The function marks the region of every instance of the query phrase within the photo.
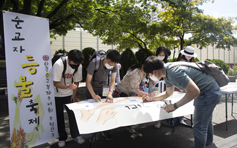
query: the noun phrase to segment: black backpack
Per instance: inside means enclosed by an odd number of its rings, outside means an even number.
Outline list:
[[[166,68],[166,73],[172,68],[178,66],[187,66],[195,68],[199,70],[208,75],[212,76],[216,81],[220,87],[227,85],[229,83],[229,79],[224,72],[220,67],[209,61],[197,62],[196,63],[190,62],[185,62],[179,61],[181,62],[175,62],[168,66],[167,70]]]
[[[60,57],[63,62],[64,68],[62,74],[62,75],[64,79],[64,83],[66,84],[65,79],[65,72],[67,67],[67,63],[65,62],[67,62],[66,58],[67,54],[65,53],[57,53],[57,55],[56,53],[52,59],[52,67],[56,61],[57,61]],[[79,67],[77,67],[74,72],[73,75],[77,72],[78,68]],[[73,79],[72,77],[72,81],[73,83]]]

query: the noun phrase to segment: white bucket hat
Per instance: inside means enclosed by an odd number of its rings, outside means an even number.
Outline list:
[[[194,53],[194,48],[191,46],[187,46],[185,49],[180,51],[181,54],[186,56],[197,57],[197,55],[198,54]]]

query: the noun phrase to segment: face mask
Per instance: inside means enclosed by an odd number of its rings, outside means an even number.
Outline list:
[[[75,65],[69,64],[72,69],[76,69],[79,65]]]
[[[158,81],[157,77],[153,74],[154,75],[150,76],[151,80],[156,81]]]
[[[185,57],[188,61],[193,57],[190,56],[185,56]]]
[[[111,66],[107,63],[105,63],[105,67],[108,69],[111,69],[115,66]]]
[[[164,56],[158,56],[158,59],[162,61],[164,61],[162,60],[166,57]]]

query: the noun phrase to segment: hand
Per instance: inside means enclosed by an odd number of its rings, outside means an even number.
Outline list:
[[[142,97],[143,102],[150,102],[151,100],[148,94],[147,94],[143,96]]]
[[[113,103],[113,98],[111,94],[108,94],[106,98],[106,101],[104,102],[108,102],[109,99],[110,103]]]
[[[98,118],[96,122],[98,124],[104,124],[104,122],[114,117],[114,115],[118,112],[114,112],[114,108],[106,108],[102,109]]]
[[[101,98],[99,95],[96,95],[92,96],[95,101],[97,102],[102,99]]]
[[[154,93],[149,93],[149,96],[152,97],[156,96],[156,93],[152,92]]]
[[[167,113],[172,112],[175,110],[174,105],[175,104],[172,104],[165,106],[164,109]]]
[[[72,94],[71,99],[70,101],[73,102],[77,102],[76,98],[77,97],[73,95]]]
[[[82,121],[88,121],[90,117],[94,114],[95,110],[96,109],[92,109],[88,110],[80,110],[82,115],[81,118]]]
[[[69,87],[70,91],[71,90],[77,89],[77,85],[73,84],[70,84]]]

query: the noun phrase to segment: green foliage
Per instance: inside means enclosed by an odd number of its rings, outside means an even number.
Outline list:
[[[237,65],[234,65],[233,67],[229,69],[228,74],[229,75],[237,75]]]
[[[146,58],[152,55],[155,55],[154,52],[151,51],[146,49],[139,49],[135,54],[137,61],[140,62],[144,60],[144,58]]]
[[[58,49],[60,50],[56,50],[54,54],[54,55],[60,53],[67,53],[69,52],[64,49]]]
[[[95,49],[94,49],[91,47],[86,47],[88,48],[84,48],[82,51],[83,56],[84,54],[84,63],[82,64],[82,68],[83,80],[81,80],[85,82],[86,80],[86,76],[87,74],[86,69],[86,65],[90,64],[88,62],[88,61],[91,55],[94,53]]]
[[[196,56],[195,60],[196,62],[200,62],[200,61]]]
[[[0,5],[0,11],[5,10],[13,12],[21,13],[29,15],[41,17],[50,19],[49,20],[49,21],[51,37],[56,34],[60,35],[64,35],[70,30],[75,29],[76,25],[79,24],[81,25],[86,21],[92,18],[93,14],[93,12],[97,6],[97,1],[93,0],[87,0],[89,1],[81,0],[1,0]],[[101,1],[99,4],[102,5]]]
[[[120,60],[121,67],[122,66],[120,70],[120,78],[122,79],[123,77],[126,73],[129,68],[130,67],[134,64],[138,63],[137,62],[137,61],[133,52],[130,48],[127,48],[126,50],[122,52]]]
[[[169,62],[173,62],[177,61],[178,58],[171,58],[173,59],[168,59]]]
[[[230,65],[228,65],[223,61],[219,59],[211,59],[213,60],[209,59],[205,59],[217,65],[222,68],[225,73],[226,74],[227,74],[230,67],[228,66]]]

